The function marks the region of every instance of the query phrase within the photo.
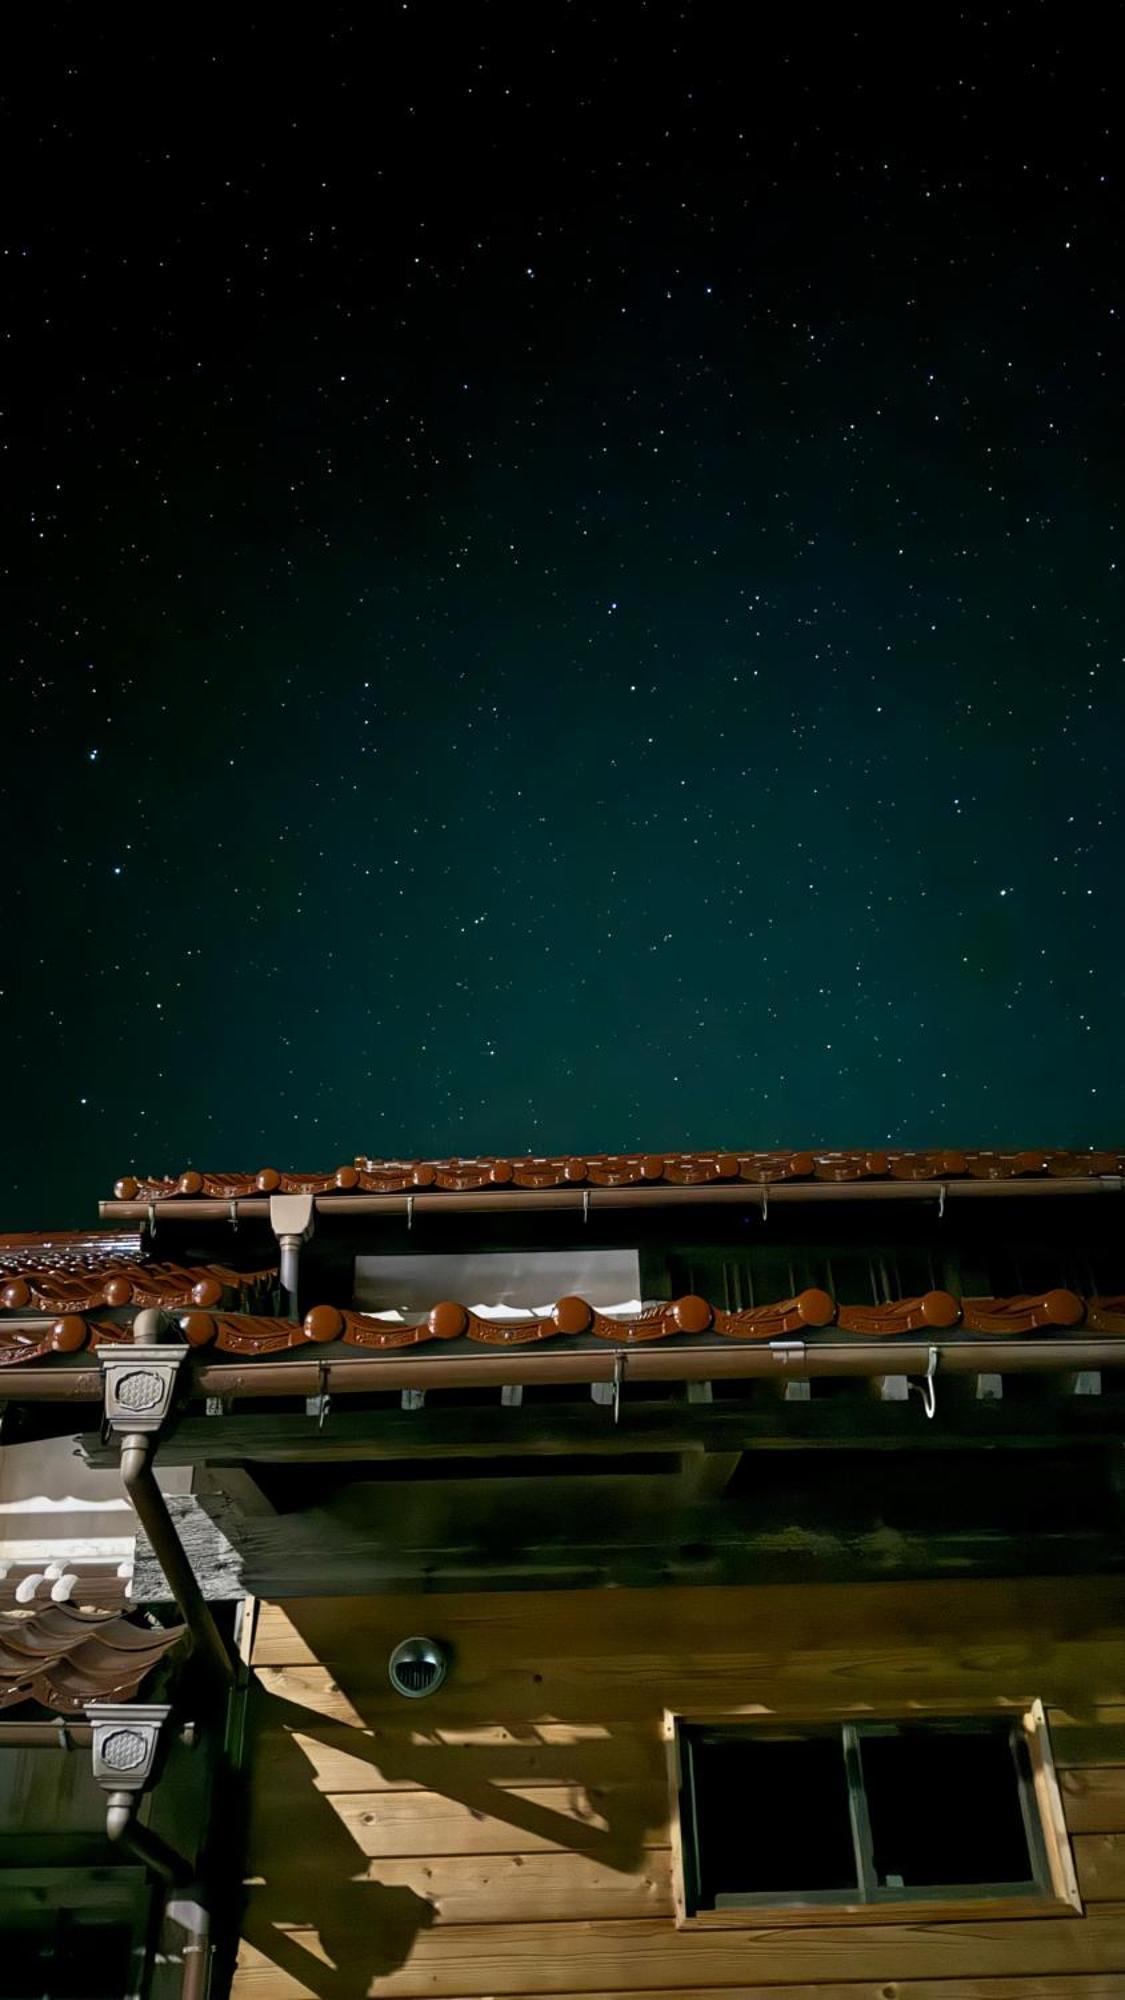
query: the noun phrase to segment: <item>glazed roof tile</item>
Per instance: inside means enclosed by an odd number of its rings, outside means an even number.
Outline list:
[[[117,1201],[202,1197],[230,1200],[281,1193],[339,1194],[558,1188],[563,1187],[696,1186],[744,1181],[758,1185],[797,1180],[831,1183],[889,1180],[938,1182],[954,1178],[1006,1180],[1119,1176],[1125,1172],[1125,1152],[1119,1150],[1083,1151],[1046,1148],[1015,1151],[934,1148],[785,1151],[730,1150],[593,1155],[377,1160],[364,1156],[325,1172],[282,1171],[271,1167],[249,1172],[187,1170],[174,1176],[125,1176],[114,1185]]]
[[[111,1559],[81,1558],[65,1561],[49,1559],[46,1550],[38,1562],[23,1560],[0,1560],[0,1611],[13,1611],[30,1605],[44,1607],[50,1603],[66,1603],[75,1609],[122,1613],[130,1608],[127,1585],[131,1567]]]
[[[144,1627],[117,1613],[86,1612],[65,1604],[51,1604],[23,1613],[0,1611],[0,1709],[33,1700],[60,1713],[80,1713],[91,1700],[130,1700],[150,1671],[184,1638],[186,1627]]]
[[[277,1280],[277,1267],[241,1272],[220,1264],[191,1266],[140,1259],[138,1238],[127,1238],[128,1251],[111,1239],[0,1237],[0,1311],[17,1312],[83,1313],[101,1308],[214,1306],[223,1303],[246,1311],[267,1303]]]
[[[644,1305],[638,1312],[608,1313],[576,1297],[561,1298],[550,1313],[498,1318],[454,1301],[441,1301],[415,1322],[324,1305],[312,1308],[302,1320],[196,1313],[183,1316],[180,1328],[189,1343],[249,1357],[334,1342],[374,1352],[394,1351],[463,1339],[490,1348],[529,1345],[560,1338],[590,1337],[629,1346],[681,1336],[715,1336],[741,1341],[765,1342],[834,1329],[866,1339],[955,1330],[991,1338],[1086,1328],[1095,1332],[1125,1335],[1125,1297],[1085,1299],[1064,1288],[1006,1298],[962,1298],[940,1291],[878,1305],[837,1303],[826,1291],[811,1287],[791,1299],[731,1312],[695,1295]]]
[[[696,1295],[610,1312],[573,1296],[561,1298],[549,1312],[498,1313],[448,1300],[437,1302],[427,1313],[407,1318],[396,1313],[361,1312],[321,1303],[299,1320],[253,1313],[195,1308],[180,1314],[179,1329],[186,1343],[247,1358],[336,1343],[377,1354],[463,1340],[487,1348],[535,1345],[555,1339],[591,1338],[625,1347],[677,1337],[718,1335],[739,1342],[760,1342],[836,1332],[867,1339],[944,1332],[989,1338],[1078,1331],[1125,1337],[1125,1295],[1085,1297],[1064,1288],[1004,1297],[958,1297],[940,1290],[878,1304],[840,1302],[816,1287],[790,1298],[731,1312]],[[0,1370],[132,1339],[129,1324],[69,1314],[37,1325],[0,1319]]]
[[[25,1268],[74,1272],[93,1272],[117,1263],[138,1259],[142,1254],[142,1239],[139,1232],[119,1230],[75,1231],[0,1234],[0,1274],[17,1272]]]

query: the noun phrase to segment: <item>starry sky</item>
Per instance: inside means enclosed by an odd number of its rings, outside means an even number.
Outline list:
[[[1121,207],[1111,65],[1067,6],[964,8],[939,17],[687,4],[393,5],[307,15],[47,10],[7,68],[2,282],[4,914],[0,1219],[7,1228],[88,1222],[120,1172],[334,1165],[362,1151],[385,1155],[755,1145],[1120,1143],[1124,1131],[1120,538]]]

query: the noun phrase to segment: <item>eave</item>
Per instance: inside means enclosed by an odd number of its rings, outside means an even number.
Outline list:
[[[980,1148],[792,1151],[723,1150],[612,1155],[376,1161],[365,1157],[327,1172],[297,1173],[265,1168],[253,1173],[185,1171],[177,1176],[123,1177],[112,1198],[99,1204],[102,1218],[151,1223],[163,1215],[199,1220],[222,1216],[267,1217],[272,1194],[309,1195],[317,1208],[347,1214],[439,1211],[588,1209],[705,1200],[731,1200],[764,1208],[769,1201],[881,1194],[910,1198],[961,1197],[986,1190],[1102,1192],[1125,1187],[1125,1155],[1119,1151],[1080,1151],[1052,1148],[1005,1152]]]

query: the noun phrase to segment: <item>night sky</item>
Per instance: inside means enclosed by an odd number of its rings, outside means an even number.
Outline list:
[[[1082,10],[1046,5],[897,13],[708,6],[412,4],[335,12],[58,10],[5,65],[2,326],[5,620],[0,708],[5,830],[1,1223],[10,1228],[85,1223],[120,1172],[335,1165],[354,1156],[748,1145],[1120,1143],[1125,1127],[1121,854],[1124,703],[1119,592],[1121,217],[1111,63]]]

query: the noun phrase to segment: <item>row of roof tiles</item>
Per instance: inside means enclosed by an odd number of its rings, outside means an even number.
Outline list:
[[[175,1309],[224,1305],[236,1310],[253,1311],[271,1303],[278,1276],[276,1267],[239,1272],[220,1264],[185,1266],[174,1263],[124,1260],[107,1245],[99,1254],[69,1263],[60,1257],[48,1264],[34,1247],[23,1251],[10,1238],[0,1246],[0,1309],[10,1312],[32,1311],[70,1314],[125,1307]]]
[[[833,1328],[865,1339],[952,1330],[991,1337],[1083,1328],[1100,1334],[1125,1335],[1125,1296],[1084,1298],[1063,1288],[1005,1298],[962,1298],[940,1290],[880,1305],[839,1303],[821,1289],[809,1288],[791,1299],[731,1312],[695,1295],[647,1305],[635,1314],[609,1314],[577,1297],[562,1297],[549,1313],[497,1319],[455,1301],[441,1301],[416,1323],[322,1305],[312,1308],[301,1321],[261,1315],[191,1311],[180,1317],[180,1330],[191,1347],[210,1347],[247,1358],[313,1345],[339,1343],[371,1352],[386,1352],[463,1339],[488,1347],[529,1345],[553,1339],[591,1336],[625,1346],[682,1336],[718,1335],[732,1340],[764,1342]],[[0,1324],[0,1366],[14,1366],[130,1338],[130,1327],[69,1315],[37,1327]]]
[[[1118,1176],[1125,1173],[1125,1152],[1046,1149],[1011,1151],[972,1149],[805,1151],[710,1151],[606,1155],[380,1161],[364,1157],[326,1172],[286,1172],[270,1167],[254,1172],[185,1171],[177,1176],[124,1176],[113,1190],[118,1200],[159,1200],[202,1196],[229,1200],[276,1193],[400,1193],[426,1189],[456,1191],[514,1188],[534,1190],[568,1186],[614,1187],[664,1183],[684,1186],[743,1181],[759,1184],[802,1179],[830,1183],[869,1180],[939,1181],[960,1177],[1000,1180],[1040,1177]]]
[[[91,1558],[49,1559],[45,1553],[38,1563],[24,1559],[0,1559],[0,1611],[18,1609],[29,1606],[64,1603],[78,1609],[123,1612],[128,1608],[129,1587],[134,1567],[132,1558],[120,1560]]]
[[[121,1614],[84,1611],[67,1604],[50,1604],[24,1613],[0,1612],[0,1710],[33,1700],[62,1714],[81,1713],[90,1701],[130,1700],[152,1669],[185,1637],[185,1625],[164,1628],[139,1625]]]
[[[80,1273],[141,1259],[143,1249],[142,1236],[138,1231],[117,1230],[78,1230],[0,1234],[0,1273],[10,1273],[25,1269],[66,1271]]]
[[[1125,1334],[1125,1298],[1086,1300],[1065,1289],[1007,1299],[963,1299],[941,1291],[879,1305],[839,1303],[820,1288],[808,1288],[791,1299],[731,1312],[696,1295],[645,1305],[638,1314],[608,1314],[578,1297],[562,1297],[549,1313],[498,1319],[455,1301],[441,1301],[415,1324],[324,1305],[312,1308],[301,1322],[199,1313],[182,1318],[181,1331],[192,1346],[214,1344],[227,1351],[249,1355],[336,1341],[371,1351],[389,1351],[465,1338],[488,1347],[534,1344],[552,1339],[592,1336],[626,1346],[691,1334],[761,1342],[833,1328],[865,1338],[961,1328],[966,1332],[993,1336],[1088,1325],[1095,1330]]]

